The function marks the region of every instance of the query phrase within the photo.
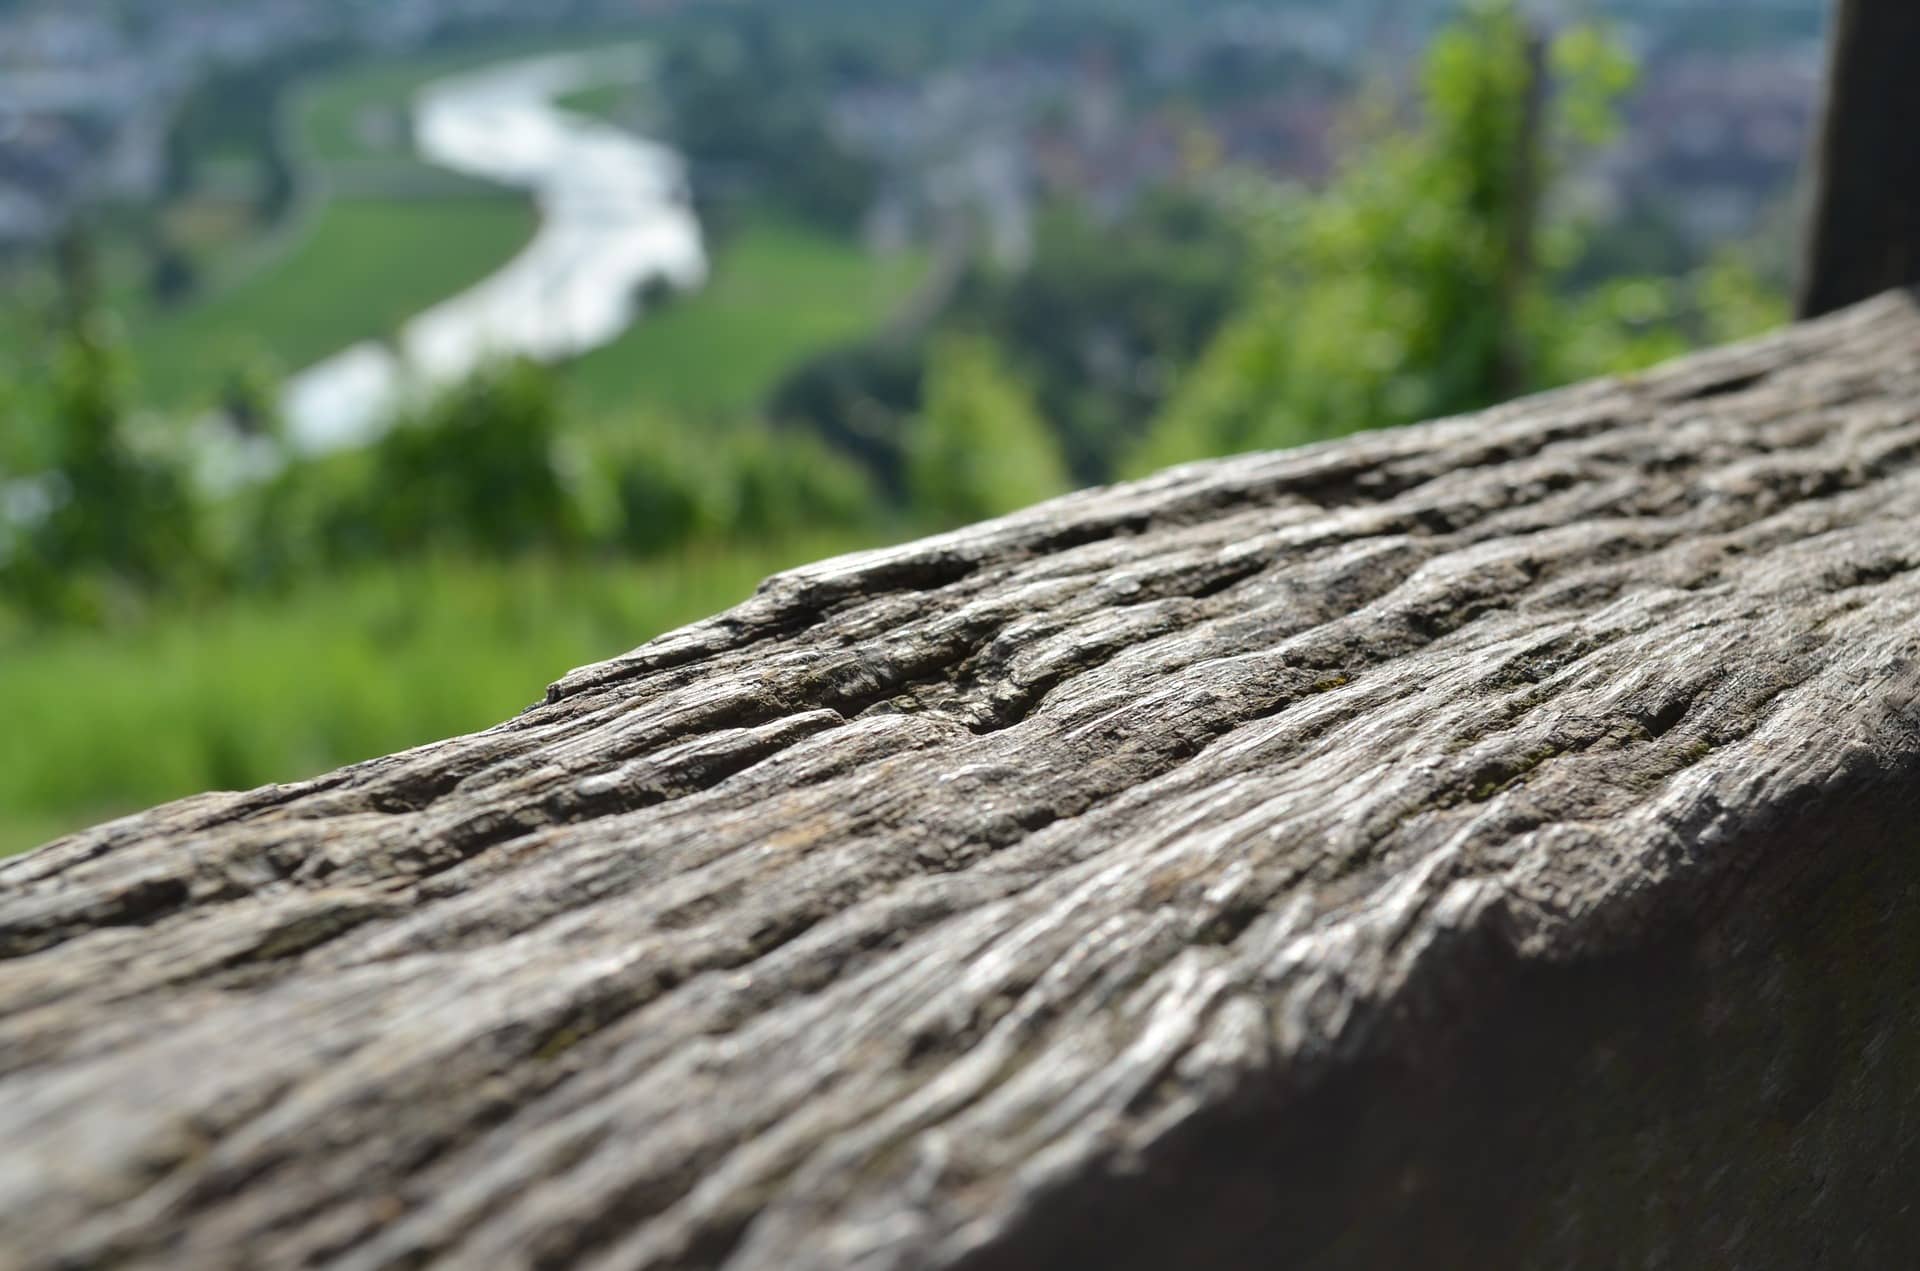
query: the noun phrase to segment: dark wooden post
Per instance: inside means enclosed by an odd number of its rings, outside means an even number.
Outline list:
[[[1798,307],[1800,317],[1816,317],[1894,287],[1920,281],[1920,39],[1920,5],[1911,0],[1836,0],[1824,117],[1815,154],[1817,188],[1805,243]]]

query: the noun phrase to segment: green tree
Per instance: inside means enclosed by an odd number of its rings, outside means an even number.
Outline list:
[[[829,71],[821,50],[800,36],[803,28],[778,23],[762,10],[716,8],[712,24],[697,36],[674,42],[663,60],[658,83],[669,108],[671,134],[696,165],[695,189],[744,191],[836,233],[852,230],[873,199],[879,175],[874,164],[844,147],[827,126]]]
[[[551,374],[536,364],[515,361],[489,366],[397,419],[372,446],[319,457],[294,459],[271,482],[243,493],[232,565],[236,579],[251,586],[280,586],[340,566],[429,554],[495,559],[537,552],[574,550],[589,543],[592,531],[579,487],[583,482],[562,443],[563,409]]]
[[[746,421],[716,430],[653,414],[625,434],[596,443],[588,460],[596,488],[592,503],[612,506],[596,517],[606,542],[639,556],[660,553],[700,541],[768,542],[799,534],[870,525],[878,504],[871,484],[859,467],[809,435]]]
[[[230,427],[243,436],[280,439],[285,425],[280,406],[280,385],[282,380],[270,358],[257,357],[234,361],[221,387],[219,399],[221,411]]]
[[[958,524],[1006,513],[1064,492],[1072,484],[1052,433],[1036,409],[1027,390],[1005,367],[993,343],[979,336],[950,336],[937,343],[931,353],[924,411],[910,429],[907,463],[909,497],[914,513],[945,524]]]
[[[1160,192],[1145,197],[1116,222],[1106,223],[1084,211],[1062,206],[1051,207],[1038,220],[1034,261],[1016,274],[974,272],[956,303],[959,321],[990,330],[1011,355],[1060,438],[1073,474],[1089,483],[1111,478],[1119,458],[1163,407],[1174,369],[1194,362],[1243,299],[1247,246],[1233,223],[1200,197]]]
[[[1398,128],[1392,106],[1376,108],[1372,135],[1323,192],[1305,196],[1253,181],[1241,189],[1240,202],[1264,261],[1259,295],[1227,324],[1160,416],[1131,465],[1137,471],[1243,449],[1280,447],[1482,407],[1524,390],[1605,372],[1634,369],[1708,339],[1765,322],[1771,312],[1732,259],[1684,281],[1616,280],[1570,296],[1563,280],[1582,253],[1583,227],[1566,219],[1540,223],[1552,178],[1583,149],[1609,138],[1616,125],[1614,102],[1632,80],[1632,65],[1612,42],[1590,26],[1541,42],[1507,0],[1484,0],[1437,38],[1426,58],[1417,124]],[[1725,305],[1725,321],[1705,311]]]
[[[97,306],[92,247],[78,232],[63,243],[58,256],[64,289],[52,331],[49,375],[38,394],[15,394],[12,407],[29,439],[13,459],[39,494],[12,533],[12,549],[0,568],[0,581],[15,603],[44,616],[99,617],[114,594],[136,594],[197,577],[206,562],[199,510],[185,459],[161,437],[138,438],[130,425],[125,400],[125,366],[114,323]]]
[[[558,444],[562,408],[550,373],[531,363],[517,361],[482,370],[409,419],[402,419],[374,444],[372,498],[367,513],[389,545],[403,549],[447,549],[500,556],[573,542],[581,535]]]

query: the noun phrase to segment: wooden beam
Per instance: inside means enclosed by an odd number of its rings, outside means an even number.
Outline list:
[[[559,680],[538,707],[494,729],[282,788],[195,798],[67,840],[0,868],[0,1266],[543,1266],[800,1268],[1904,1265],[1920,1242],[1920,1002],[1920,310],[1893,296],[1752,344],[1446,422],[1175,470],[939,538],[783,574],[731,612]]]

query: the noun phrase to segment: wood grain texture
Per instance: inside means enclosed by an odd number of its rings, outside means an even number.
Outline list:
[[[1189,466],[943,537],[782,574],[735,610],[559,680],[543,703],[499,727],[291,786],[189,799],[0,865],[0,1265],[870,1268],[1209,1265],[1881,1265],[1916,1236],[1908,1199],[1920,1113],[1920,309],[1897,294],[1749,345],[1480,414],[1303,450]]]

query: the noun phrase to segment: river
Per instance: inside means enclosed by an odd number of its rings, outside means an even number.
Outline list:
[[[394,345],[363,341],[295,375],[285,384],[281,403],[289,440],[296,451],[313,454],[367,443],[406,403],[461,380],[490,360],[519,356],[555,362],[611,343],[639,316],[643,292],[660,281],[682,291],[700,286],[707,277],[708,261],[701,229],[690,205],[685,163],[673,150],[614,126],[559,108],[556,99],[580,89],[644,78],[650,53],[642,47],[626,47],[511,61],[435,81],[418,92],[413,111],[416,146],[423,159],[454,172],[528,190],[541,217],[533,241],[495,274],[407,322]]]

